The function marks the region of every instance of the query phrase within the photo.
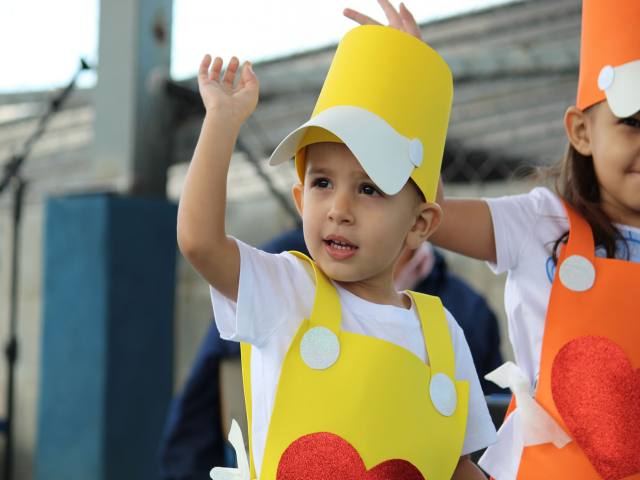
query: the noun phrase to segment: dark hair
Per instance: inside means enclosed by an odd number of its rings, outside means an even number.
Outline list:
[[[607,258],[614,258],[616,253],[616,243],[620,240],[626,246],[626,242],[611,220],[601,207],[599,186],[594,167],[592,156],[585,156],[581,154],[569,143],[567,150],[563,159],[549,170],[548,174],[555,179],[555,187],[557,194],[579,213],[589,224],[593,232],[595,245],[603,247],[606,251]],[[567,242],[569,233],[568,231],[555,241],[553,251],[553,261],[557,264],[559,247]]]

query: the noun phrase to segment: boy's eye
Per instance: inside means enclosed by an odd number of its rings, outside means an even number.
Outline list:
[[[325,189],[323,188],[328,188],[330,185],[330,181],[326,178],[317,178],[312,181],[312,186]]]
[[[633,117],[629,117],[621,119],[620,122],[628,126],[635,128],[639,128],[640,126],[640,119],[636,116],[631,116]]]
[[[380,191],[375,187],[373,185],[367,184],[363,184],[360,188],[360,192],[365,195],[381,195]]]

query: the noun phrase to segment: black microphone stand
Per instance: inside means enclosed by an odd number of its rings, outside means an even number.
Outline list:
[[[19,253],[19,236],[23,202],[26,182],[19,171],[24,161],[29,154],[33,145],[44,132],[47,124],[50,119],[60,108],[75,86],[76,81],[81,72],[90,68],[85,59],[80,59],[80,66],[69,83],[56,97],[52,99],[48,109],[40,119],[36,129],[33,133],[25,142],[21,152],[13,155],[4,165],[4,171],[0,180],[0,195],[8,186],[12,187],[13,197],[12,214],[12,257],[10,282],[9,315],[9,333],[5,351],[8,366],[6,396],[6,417],[4,421],[5,447],[3,473],[2,480],[11,480],[13,471],[13,431],[15,375],[14,369],[18,354],[17,329],[17,308],[19,271],[18,267]]]

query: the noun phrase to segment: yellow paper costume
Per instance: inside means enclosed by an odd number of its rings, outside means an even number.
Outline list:
[[[349,478],[360,465],[345,465],[340,458],[329,458],[321,465],[311,466],[299,458],[287,458],[283,454],[299,439],[310,434],[327,431],[339,437],[355,449],[363,461],[365,470],[369,471],[387,462],[385,479],[409,480],[422,478],[431,480],[450,479],[459,459],[464,439],[469,391],[468,382],[454,380],[455,365],[453,348],[442,304],[438,298],[417,293],[411,294],[418,311],[424,335],[429,365],[404,348],[383,340],[342,330],[340,303],[336,290],[314,263],[301,254],[296,254],[314,266],[316,282],[316,294],[311,317],[302,322],[284,360],[268,432],[260,478],[265,480],[299,478]],[[249,425],[251,432],[250,345],[244,344],[242,348],[243,373]],[[306,451],[314,447],[318,452],[343,453],[341,449],[326,448],[327,438],[320,436],[315,442],[312,436],[304,445]],[[423,477],[409,477],[415,472],[406,465],[406,461],[416,468]],[[251,478],[256,478],[252,467]]]
[[[411,293],[419,314],[429,365],[401,346],[377,338],[346,332],[341,327],[341,308],[336,289],[312,261],[304,257],[314,269],[316,282],[315,301],[310,318],[302,321],[283,362],[267,435],[260,475],[261,480],[327,479],[449,480],[461,455],[465,433],[469,394],[468,382],[455,380],[454,351],[443,307],[438,298]],[[390,196],[398,192],[411,178],[429,202],[435,199],[453,92],[451,74],[444,60],[431,48],[414,37],[389,27],[364,26],[353,29],[341,41],[310,120],[289,134],[272,154],[272,165],[295,158],[298,175],[303,179],[305,146],[319,142],[342,142],[348,147],[377,186]],[[251,432],[251,388],[250,367],[251,345],[241,346],[245,394]],[[257,478],[251,461],[251,478]]]

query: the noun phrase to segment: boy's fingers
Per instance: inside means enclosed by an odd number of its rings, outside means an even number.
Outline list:
[[[361,25],[380,25],[379,22],[364,14],[355,10],[348,8],[344,8],[343,15]]]
[[[251,63],[247,60],[243,65],[241,72],[239,86],[241,89],[252,82],[256,81],[257,77],[253,71]]]
[[[229,87],[232,87],[238,67],[239,67],[239,62],[238,58],[234,56],[231,59],[224,74],[222,81],[225,84]]]
[[[208,70],[211,63],[211,56],[207,53],[203,58],[200,65],[198,73],[198,77],[201,79],[206,79],[208,76]]]
[[[211,69],[210,76],[210,80],[215,81],[219,81],[219,77],[222,69],[223,61],[221,57],[216,57],[213,62],[213,65]]]
[[[422,38],[422,34],[412,13],[407,8],[404,3],[400,3],[399,14],[402,20],[404,26],[404,30],[414,36],[420,39]]]
[[[397,29],[403,30],[403,24],[402,20],[400,16],[391,3],[387,0],[378,0],[379,4],[383,10],[389,22],[389,26],[393,27]]]

